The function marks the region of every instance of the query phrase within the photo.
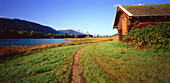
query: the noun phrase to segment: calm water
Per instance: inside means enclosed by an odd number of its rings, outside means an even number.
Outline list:
[[[70,42],[65,40],[59,39],[0,39],[0,46],[9,46],[13,45],[18,46],[33,45],[45,44],[49,43],[48,44],[60,43],[63,43]]]

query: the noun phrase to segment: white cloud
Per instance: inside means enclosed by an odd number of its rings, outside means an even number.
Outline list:
[[[83,33],[85,33],[85,34],[89,35],[89,32],[87,31]]]
[[[113,7],[116,7],[122,5],[120,4],[114,4]]]
[[[141,4],[137,4],[140,5],[145,5],[143,4],[139,3]]]
[[[78,29],[77,30],[73,28],[67,28],[67,30],[73,30],[79,32],[84,32],[82,30]]]
[[[90,33],[87,31],[85,32],[80,29],[77,29],[77,30],[73,28],[67,28],[67,30],[72,30],[78,32],[89,35]]]
[[[73,28],[67,28],[67,30],[76,30]]]

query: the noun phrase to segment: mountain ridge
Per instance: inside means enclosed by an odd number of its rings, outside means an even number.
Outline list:
[[[81,35],[79,34],[87,35],[91,35],[88,33],[89,34],[84,33],[74,30],[69,29],[65,30],[56,30],[53,28],[48,26],[42,25],[38,23],[33,22],[25,20],[18,19],[14,18],[16,19],[3,18],[0,18],[0,30],[7,31],[12,31],[10,30],[15,31],[25,31],[29,32],[33,31],[40,32],[44,34],[49,34],[47,33],[56,34],[60,34],[64,35],[66,33],[70,35]]]

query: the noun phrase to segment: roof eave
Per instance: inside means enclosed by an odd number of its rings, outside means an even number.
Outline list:
[[[118,28],[118,26],[114,26],[113,29]]]
[[[118,6],[117,9],[116,15],[113,27],[114,30],[116,28],[114,28],[116,25],[116,21],[117,15],[119,11],[119,9],[122,13],[126,14],[125,15],[128,19],[134,16],[132,15],[134,14],[132,14],[126,10],[126,9],[121,6]]]
[[[132,17],[134,15],[131,13],[122,6],[119,6],[119,8],[120,8],[130,17]]]

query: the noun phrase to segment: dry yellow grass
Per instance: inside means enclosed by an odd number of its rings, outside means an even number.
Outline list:
[[[44,50],[49,48],[58,47],[64,46],[77,45],[82,44],[93,43],[98,42],[111,41],[118,38],[119,37],[106,37],[104,38],[66,38],[63,40],[68,40],[72,41],[67,43],[63,43],[47,44],[34,45],[30,46],[0,46],[0,62],[1,62],[9,58],[9,59],[15,57],[17,57],[32,53]]]
[[[110,37],[96,38],[66,38],[63,40],[70,40],[72,42],[100,42],[107,41],[111,41],[115,39],[118,39],[118,36],[114,36],[116,37]]]

